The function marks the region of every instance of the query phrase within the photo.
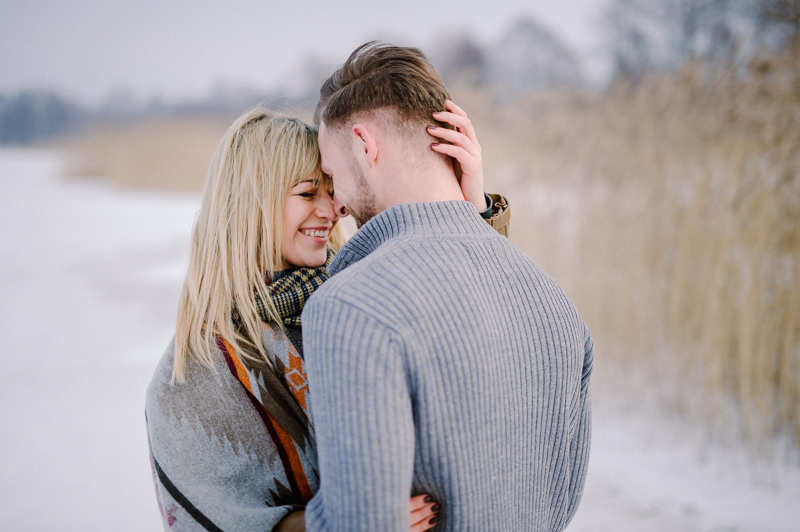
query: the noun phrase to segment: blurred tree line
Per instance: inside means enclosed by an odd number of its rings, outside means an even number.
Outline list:
[[[797,40],[800,29],[800,0],[612,0],[605,14],[607,41],[606,46],[613,60],[615,78],[624,77],[636,83],[647,71],[672,71],[694,59],[703,59],[706,64],[734,64],[747,61],[761,49],[781,50]]]
[[[622,77],[636,83],[646,72],[675,70],[688,61],[702,57],[708,65],[746,61],[762,48],[780,50],[800,37],[800,0],[611,0],[603,14],[601,30],[605,37],[604,51],[612,61],[613,68],[607,83]],[[101,120],[126,120],[151,116],[204,114],[224,117],[235,116],[244,108],[265,102],[282,108],[302,108],[315,104],[318,87],[336,65],[314,58],[300,66],[297,85],[269,92],[242,88],[218,87],[207,99],[190,102],[170,103],[156,99],[137,105],[130,96],[116,94],[97,107],[80,105],[53,92],[33,90],[0,96],[0,145],[23,145],[36,140],[76,132],[89,122]],[[448,83],[489,88],[501,99],[508,100],[538,89],[562,86],[586,85],[580,57],[554,32],[531,17],[515,20],[494,42],[482,43],[466,32],[442,38],[430,51],[430,57]]]
[[[86,117],[86,113],[84,109],[52,92],[40,91],[23,91],[15,95],[9,96],[0,95],[0,144],[9,145],[22,145],[39,138],[52,136],[70,132],[80,128]]]
[[[115,91],[101,103],[93,106],[79,104],[53,91],[35,90],[24,90],[12,95],[0,95],[0,145],[22,145],[80,131],[89,124],[125,124],[153,118],[175,118],[199,116],[228,122],[240,114],[242,110],[266,101],[276,106],[290,107],[296,104],[297,98],[273,95],[247,87],[231,87],[220,84],[205,99],[168,102],[157,97],[145,102],[137,101],[128,91]]]
[[[585,82],[578,56],[558,35],[531,17],[525,17],[515,20],[500,37],[493,42],[482,44],[470,35],[465,33],[441,39],[430,53],[430,58],[448,84],[463,84],[491,88],[503,99],[513,98],[533,90],[563,85],[580,85]]]

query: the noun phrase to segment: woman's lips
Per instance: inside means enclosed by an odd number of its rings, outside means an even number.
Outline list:
[[[300,228],[299,230],[303,235],[308,237],[312,239],[318,243],[326,243],[328,240],[330,228],[326,227],[312,227],[310,228]]]

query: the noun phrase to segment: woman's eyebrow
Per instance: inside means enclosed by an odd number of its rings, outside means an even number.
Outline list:
[[[320,186],[321,182],[318,180],[310,179],[302,181],[293,186],[290,190],[294,190],[299,187],[304,191],[311,191],[316,189]]]

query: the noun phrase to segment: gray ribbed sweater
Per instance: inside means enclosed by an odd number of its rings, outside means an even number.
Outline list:
[[[486,225],[469,202],[401,204],[385,210],[363,226],[341,250],[328,270],[333,276],[309,299],[302,316],[306,366],[310,385],[312,416],[317,435],[321,488],[305,510],[308,531],[407,531],[409,527],[409,495],[428,492],[442,505],[440,531],[563,531],[577,508],[584,482],[589,451],[590,427],[589,379],[593,360],[591,338],[583,321],[557,284],[505,238]]]

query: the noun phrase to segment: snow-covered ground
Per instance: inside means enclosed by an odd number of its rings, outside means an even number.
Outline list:
[[[98,181],[61,179],[59,155],[43,151],[0,150],[0,236],[0,332],[4,338],[0,379],[0,531],[154,531],[160,529],[149,466],[144,421],[144,392],[156,363],[172,335],[176,305],[187,258],[190,229],[200,196],[118,190]],[[590,470],[583,501],[568,531],[800,531],[800,470],[778,466],[758,476],[756,483],[742,453],[713,448],[702,453],[668,421],[605,413],[595,416]]]

